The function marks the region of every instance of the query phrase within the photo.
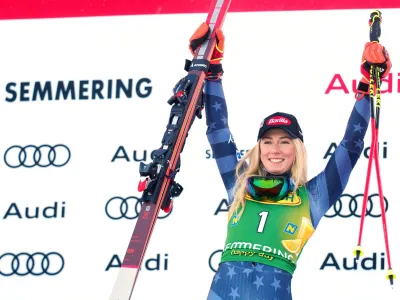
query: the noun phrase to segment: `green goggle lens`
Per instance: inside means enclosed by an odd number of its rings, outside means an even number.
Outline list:
[[[290,179],[285,177],[267,177],[256,176],[252,177],[249,177],[247,181],[246,187],[247,191],[253,199],[260,200],[264,199],[275,200],[280,200],[284,198],[290,191],[291,185]]]

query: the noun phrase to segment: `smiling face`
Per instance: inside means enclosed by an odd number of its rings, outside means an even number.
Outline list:
[[[268,130],[261,139],[260,144],[260,157],[261,161],[265,168],[268,172],[275,175],[279,175],[291,170],[293,163],[295,159],[295,148],[293,140],[286,131],[277,128]]]

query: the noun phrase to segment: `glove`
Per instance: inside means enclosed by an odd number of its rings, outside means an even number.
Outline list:
[[[189,48],[192,54],[195,55],[198,47],[209,37],[210,31],[209,25],[205,22],[203,22],[194,33],[190,39]],[[224,50],[224,46],[225,38],[222,29],[218,28],[216,31],[216,46],[213,52],[210,62],[212,64],[219,64],[223,58]]]
[[[385,47],[378,43],[374,42],[367,42],[364,47],[364,49],[362,57],[362,61],[360,69],[362,76],[358,86],[357,90],[363,94],[368,93],[369,89],[370,75],[370,71],[371,65],[376,66],[380,68],[380,78],[385,78],[390,72],[392,66],[389,54],[385,48]]]
[[[210,60],[210,70],[207,74],[207,79],[218,79],[222,76],[223,72],[221,64],[222,58],[223,60],[224,50],[225,37],[221,28],[217,28],[215,32],[216,36],[216,44]],[[198,47],[209,37],[211,31],[208,24],[205,22],[203,22],[194,33],[191,37],[189,41],[189,48],[192,54],[195,55]]]

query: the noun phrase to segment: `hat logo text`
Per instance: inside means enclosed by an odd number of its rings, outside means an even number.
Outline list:
[[[267,120],[266,124],[269,125],[290,125],[291,123],[292,122],[288,119],[284,117],[274,117],[268,120]]]

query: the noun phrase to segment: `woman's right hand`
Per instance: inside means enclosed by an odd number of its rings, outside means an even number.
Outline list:
[[[196,30],[191,37],[189,41],[189,49],[194,56],[198,47],[208,38],[210,34],[210,30],[209,25],[204,21]],[[223,59],[224,49],[225,37],[221,28],[217,28],[215,32],[216,34],[216,44],[209,64],[220,64],[221,60]]]

